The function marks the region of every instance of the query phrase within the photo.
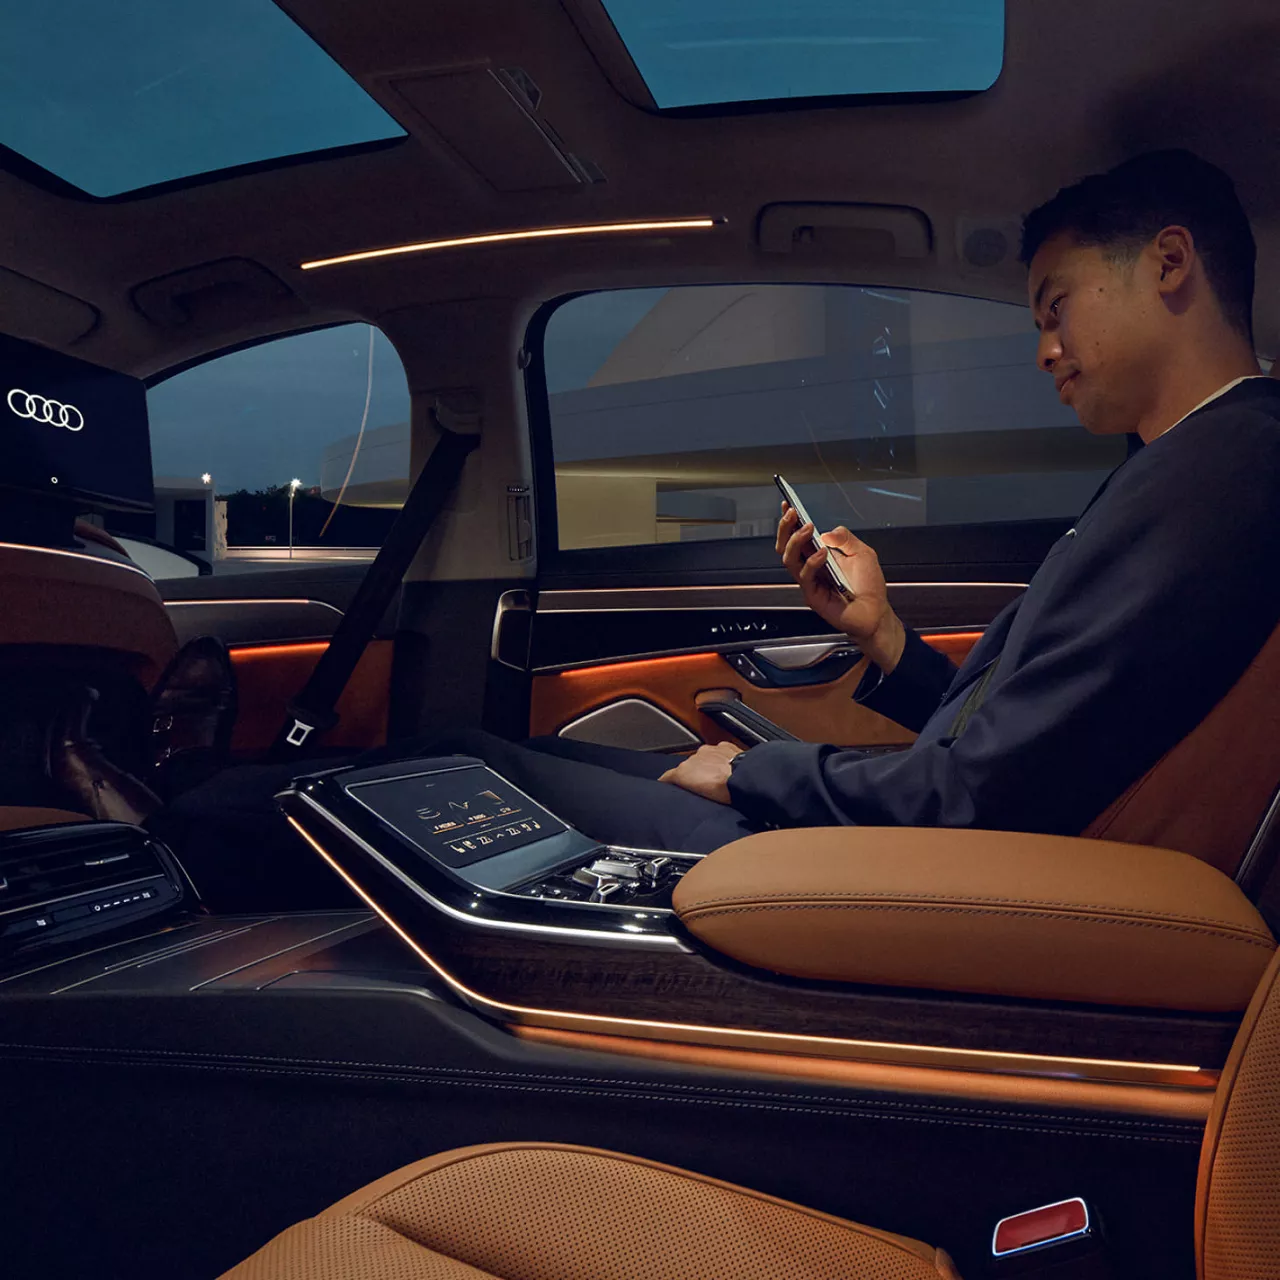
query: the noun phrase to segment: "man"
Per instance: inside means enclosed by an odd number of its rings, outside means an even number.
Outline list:
[[[829,551],[806,555],[812,532],[785,511],[777,547],[812,608],[869,654],[875,670],[854,696],[920,734],[911,751],[877,759],[814,744],[769,743],[744,753],[708,746],[663,776],[668,782],[739,811],[752,825],[882,824],[972,826],[1076,834],[1201,720],[1244,670],[1280,619],[1280,385],[1261,376],[1251,340],[1254,240],[1228,177],[1184,151],[1145,155],[1063,191],[1025,220],[1022,253],[1039,344],[1038,364],[1092,434],[1137,434],[1144,446],[1109,478],[1078,522],[1051,550],[1026,592],[992,623],[959,672],[904,627],[891,610],[874,551],[843,528],[823,537]],[[850,605],[827,588],[820,565],[834,551],[856,593]]]
[[[823,535],[826,550],[810,555],[811,532],[783,510],[777,548],[812,608],[866,652],[872,664],[855,697],[919,734],[910,750],[881,757],[819,744],[772,742],[744,751],[728,745],[705,746],[684,760],[550,739],[519,746],[481,733],[454,734],[420,746],[421,754],[475,754],[582,831],[604,842],[702,853],[762,828],[825,825],[960,826],[1077,834],[1201,720],[1238,678],[1280,620],[1280,382],[1260,376],[1251,331],[1255,247],[1248,221],[1226,174],[1184,151],[1147,154],[1064,190],[1025,219],[1022,245],[1032,317],[1041,334],[1037,361],[1089,432],[1138,436],[1143,446],[1110,476],[1071,531],[1053,546],[1024,594],[994,620],[959,671],[901,623],[892,610],[874,551],[844,528]],[[198,827],[215,807],[241,804],[231,777],[189,805]],[[836,553],[856,594],[849,604],[826,587],[822,563]],[[209,875],[230,872],[221,835],[209,859]],[[186,799],[180,796],[171,815],[181,824]]]

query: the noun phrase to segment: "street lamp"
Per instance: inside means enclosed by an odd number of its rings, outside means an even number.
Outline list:
[[[201,477],[202,484],[206,486],[210,485],[212,481],[211,473],[208,472],[204,472]]]
[[[289,528],[288,532],[289,544],[289,559],[293,560],[293,509],[295,496],[302,483],[300,479],[295,478],[290,481],[289,488]]]

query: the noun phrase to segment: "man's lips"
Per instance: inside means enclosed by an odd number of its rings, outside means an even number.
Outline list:
[[[1061,402],[1066,404],[1067,400],[1066,394],[1079,373],[1073,373],[1060,380],[1055,380],[1056,388]]]

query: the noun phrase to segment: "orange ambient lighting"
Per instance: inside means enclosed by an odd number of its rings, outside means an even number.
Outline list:
[[[407,244],[357,252],[300,263],[302,271],[354,262],[437,250],[536,240],[599,235],[712,229],[724,220],[707,217],[551,227],[483,234]]]
[[[313,654],[317,656],[329,647],[329,641],[314,641],[316,642],[274,643],[258,645],[232,646],[230,652],[235,662],[245,662],[260,658],[277,659],[288,654],[305,655]]]

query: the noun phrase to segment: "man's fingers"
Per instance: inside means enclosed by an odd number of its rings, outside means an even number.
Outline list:
[[[658,781],[662,782],[675,783],[675,776],[679,766],[677,766],[666,771],[659,777]]]
[[[810,554],[813,532],[812,525],[804,525],[793,533],[787,542],[783,552],[783,562],[785,567],[798,579],[806,559]]]
[[[821,535],[822,542],[828,546],[833,547],[847,555],[863,549],[866,545],[845,527],[840,526]]]
[[[815,587],[817,578],[831,553],[824,547],[810,556],[801,568],[798,579],[800,585],[806,592]]]
[[[783,501],[782,512],[778,527],[776,541],[776,550],[780,555],[784,553],[788,541],[794,532],[798,519],[798,514]]]

